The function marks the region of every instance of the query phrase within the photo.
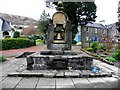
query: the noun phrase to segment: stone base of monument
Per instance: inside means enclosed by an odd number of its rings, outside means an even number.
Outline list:
[[[90,71],[92,70],[21,70],[23,71],[18,70],[16,73],[16,71],[12,72],[10,72],[9,71],[8,76],[15,77],[40,77],[55,78],[68,78],[66,77],[70,78],[68,77],[77,78],[81,78],[96,77],[112,77],[112,73],[110,72],[109,72],[102,70],[100,72],[94,73]]]
[[[75,70],[90,70],[92,66],[93,60],[93,58],[87,55],[78,54],[70,50],[64,50],[66,51],[60,50],[44,50],[46,51],[41,51],[40,54],[33,54],[27,57],[27,69],[30,70],[70,70],[68,69]]]

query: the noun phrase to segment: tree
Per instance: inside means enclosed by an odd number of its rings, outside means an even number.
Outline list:
[[[94,2],[65,2],[63,3],[64,7],[64,11],[68,16],[71,21],[73,26],[72,31],[73,37],[73,39],[77,32],[77,29],[78,25],[81,25],[81,27],[87,24],[88,22],[95,21],[96,16],[97,18],[96,13],[96,8],[97,8]],[[57,5],[57,4],[55,1],[53,4]],[[82,40],[82,37],[81,38]]]
[[[47,18],[50,16],[49,13],[47,14],[44,9],[43,12],[40,17],[40,21],[47,21]]]
[[[117,29],[120,34],[120,20],[117,22],[116,23]]]
[[[43,38],[45,38],[47,30],[47,26],[48,20],[47,22],[48,18],[49,17],[50,17],[49,13],[47,14],[44,9],[43,12],[40,17],[40,20],[39,20],[37,25],[38,31]]]
[[[46,28],[47,24],[47,21],[40,21],[39,19],[38,23],[38,27],[37,27],[40,34],[46,34],[47,30],[47,26]]]
[[[37,34],[37,30],[36,29],[33,25],[29,25],[27,28],[23,29],[22,34],[25,35],[32,35]]]
[[[20,32],[16,31],[15,30],[13,37],[13,38],[17,38],[20,37]]]
[[[119,32],[120,34],[120,20],[118,17],[118,22],[116,22],[117,29]],[[119,17],[120,17],[120,7],[118,7],[118,12],[117,12]]]

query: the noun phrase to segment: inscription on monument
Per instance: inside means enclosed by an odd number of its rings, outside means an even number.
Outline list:
[[[67,65],[68,61],[65,59],[53,59],[52,64],[52,69],[67,69]]]

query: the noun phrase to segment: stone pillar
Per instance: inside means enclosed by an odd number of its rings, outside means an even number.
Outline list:
[[[52,49],[52,45],[54,38],[54,27],[52,22],[51,21],[48,25],[47,38],[47,49],[51,50]]]
[[[72,34],[71,30],[72,28],[71,21],[69,20],[66,25],[65,29],[66,37],[66,50],[71,50],[72,42]]]

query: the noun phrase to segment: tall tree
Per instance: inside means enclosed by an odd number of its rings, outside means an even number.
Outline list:
[[[118,32],[120,32],[120,19],[117,23],[116,21],[116,24]]]
[[[117,11],[118,15],[118,22],[116,22],[117,29],[119,32],[120,34],[120,17],[119,19],[120,15],[120,7],[118,7],[118,13]]]
[[[47,30],[46,25],[47,27],[47,23],[48,17],[50,17],[49,13],[47,14],[44,9],[43,12],[41,15],[37,25],[38,29],[38,31],[43,38],[45,38]]]

